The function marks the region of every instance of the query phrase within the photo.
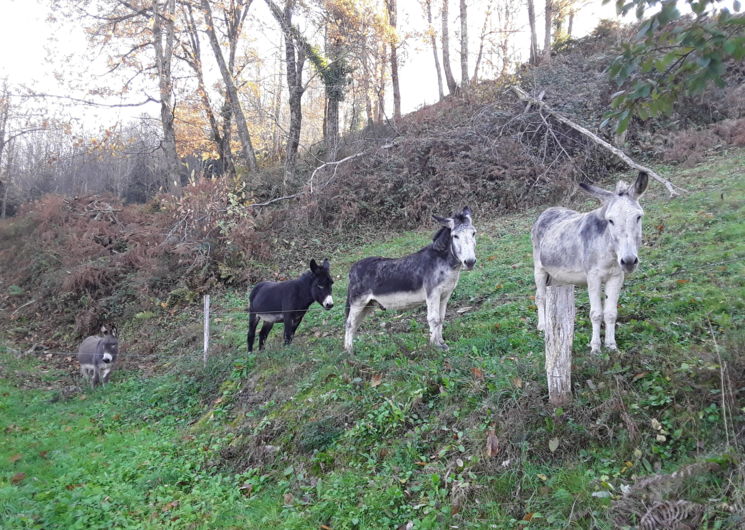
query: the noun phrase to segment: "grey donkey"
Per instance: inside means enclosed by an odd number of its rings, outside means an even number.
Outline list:
[[[77,357],[80,364],[81,375],[89,382],[92,388],[100,384],[101,385],[108,383],[110,375],[116,363],[118,355],[118,338],[117,329],[113,327],[102,326],[101,331],[101,336],[90,336],[83,340],[79,348]]]

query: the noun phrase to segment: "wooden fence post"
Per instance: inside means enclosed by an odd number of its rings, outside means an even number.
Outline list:
[[[204,324],[203,355],[203,359],[204,365],[206,368],[208,357],[209,346],[210,324],[210,320],[209,316],[210,308],[210,295],[206,294],[204,297]]]
[[[562,406],[571,402],[571,361],[576,310],[575,306],[574,285],[569,285],[547,286],[545,304],[545,362],[549,394],[549,403],[554,406]]]

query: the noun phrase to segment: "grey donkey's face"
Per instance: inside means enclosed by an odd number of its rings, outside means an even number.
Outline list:
[[[472,211],[467,205],[460,213],[448,218],[442,218],[437,216],[433,216],[440,224],[451,229],[451,246],[452,252],[466,270],[472,270],[476,262],[475,245],[476,247],[476,230],[472,223]]]
[[[622,181],[618,181],[615,192],[610,192],[590,185],[582,184],[582,188],[591,195],[604,201],[604,205],[601,210],[601,214],[607,223],[607,230],[620,267],[626,273],[631,273],[636,269],[639,263],[638,254],[642,238],[642,219],[644,212],[638,201],[639,197],[644,193],[648,184],[647,174],[642,172],[631,186]]]
[[[102,327],[103,338],[101,344],[101,352],[103,355],[103,362],[106,364],[110,364],[114,362],[118,355],[118,334],[116,328],[107,329],[106,327]]]

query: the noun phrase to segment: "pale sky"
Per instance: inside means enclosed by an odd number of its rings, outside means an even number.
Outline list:
[[[65,77],[84,83],[103,74],[104,62],[90,64],[87,59],[82,61],[87,39],[79,26],[69,24],[61,30],[46,20],[49,8],[46,0],[0,0],[0,77],[7,77],[12,84],[25,84],[41,92],[69,96],[69,91],[55,76],[55,71],[64,72]],[[437,85],[431,49],[422,43],[412,41],[407,47],[404,63],[400,69],[403,112],[408,112],[438,100]],[[581,37],[591,32],[601,18],[615,18],[614,2],[603,5],[600,0],[594,0],[582,9],[575,19],[574,37]],[[145,108],[127,109],[106,109],[76,108],[74,112],[78,118],[90,124],[107,125],[121,119],[133,118],[142,114]],[[477,41],[487,0],[469,0],[470,63],[472,69],[478,47]],[[418,0],[399,0],[399,27],[420,29],[424,22]],[[456,34],[460,25],[451,21],[451,59],[454,75],[459,78]],[[523,12],[519,25],[525,29],[514,37],[520,48],[527,49],[527,14]],[[537,1],[539,43],[543,41],[542,0]],[[258,16],[267,9],[264,3],[256,1],[251,10]],[[457,2],[451,1],[451,15],[457,16]],[[157,116],[157,105],[151,104],[147,110]],[[132,94],[131,101],[143,100],[141,94]],[[148,92],[154,96],[157,90],[153,86]]]

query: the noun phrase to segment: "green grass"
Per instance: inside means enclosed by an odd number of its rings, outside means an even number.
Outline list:
[[[447,353],[429,348],[424,311],[378,312],[363,322],[352,357],[341,351],[347,271],[353,262],[368,255],[402,256],[427,244],[435,227],[330,252],[337,305],[332,311],[309,311],[291,347],[283,348],[281,327],[272,331],[266,351],[245,355],[245,292],[215,294],[213,330],[218,352],[206,371],[198,367],[196,350],[153,377],[122,370],[107,389],[77,393],[23,387],[24,376],[45,368],[45,385],[66,377],[34,361],[2,354],[0,424],[5,439],[0,448],[0,513],[4,527],[73,528],[118,527],[173,528],[395,528],[413,521],[415,528],[518,528],[613,528],[623,523],[637,525],[651,499],[625,502],[620,491],[645,475],[672,472],[695,462],[716,461],[719,469],[696,475],[663,491],[663,499],[696,501],[704,506],[702,527],[734,528],[744,515],[741,441],[745,420],[741,390],[722,405],[722,366],[735,393],[745,385],[745,221],[745,152],[740,149],[691,170],[663,170],[691,193],[669,201],[656,183],[643,201],[646,211],[641,271],[628,278],[619,302],[618,353],[589,356],[589,306],[586,293],[579,288],[573,372],[574,402],[561,410],[547,406],[542,339],[535,330],[529,227],[540,210],[495,219],[480,211],[474,215],[479,234],[477,269],[463,274],[450,303],[443,336],[451,348]],[[154,329],[159,321],[198,325],[186,311],[174,318],[155,306],[151,313],[125,328],[131,335],[147,323]],[[499,446],[495,456],[486,455],[487,437],[492,430]],[[577,196],[576,208],[589,209],[594,203]]]

